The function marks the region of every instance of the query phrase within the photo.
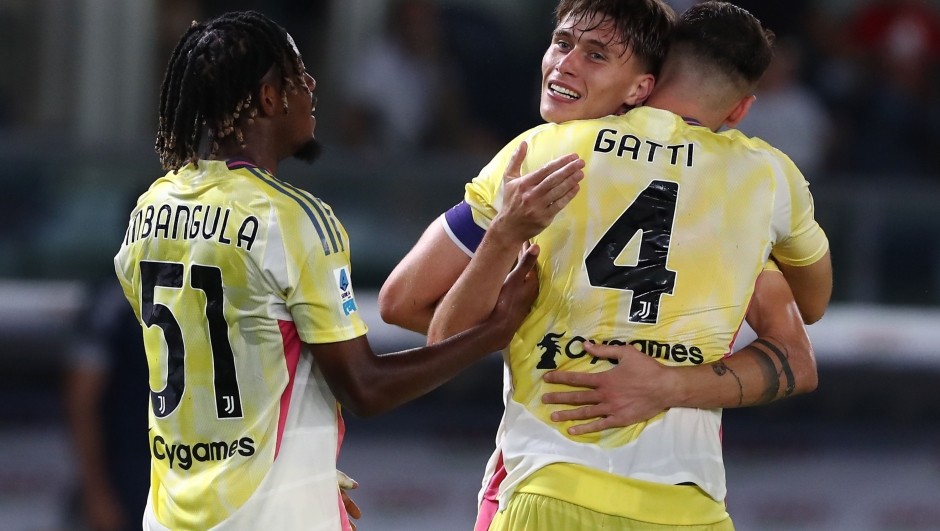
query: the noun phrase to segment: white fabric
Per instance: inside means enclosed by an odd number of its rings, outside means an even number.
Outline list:
[[[519,483],[536,471],[552,463],[573,463],[616,475],[663,484],[695,483],[715,500],[723,500],[727,492],[720,444],[721,410],[674,408],[667,411],[664,418],[647,426],[638,439],[619,448],[604,448],[600,446],[572,441],[534,416],[520,403],[510,400],[507,406],[505,418],[506,428],[501,444],[507,476],[500,487],[500,510],[504,510]]]
[[[338,435],[336,402],[308,349],[304,347],[297,367],[290,407],[278,455],[270,470],[249,500],[226,520],[212,528],[211,531],[235,531],[267,529],[281,531],[342,531],[336,475],[336,460]],[[171,531],[157,521],[151,505],[152,493],[150,493],[142,527],[144,531]]]

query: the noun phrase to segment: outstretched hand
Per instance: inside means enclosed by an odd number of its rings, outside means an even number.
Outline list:
[[[525,159],[528,147],[526,142],[522,142],[514,152],[504,173],[503,190],[503,203],[499,213],[491,224],[490,231],[503,235],[514,243],[526,241],[542,232],[552,221],[557,214],[573,199],[580,189],[579,183],[584,177],[583,169],[585,163],[575,153],[555,159],[539,169],[525,175],[521,175],[522,165]]]
[[[583,347],[590,355],[615,361],[617,365],[608,371],[596,373],[553,371],[547,373],[542,377],[546,382],[584,388],[588,390],[546,393],[542,397],[543,403],[583,406],[579,408],[554,412],[551,417],[554,422],[596,419],[589,422],[570,427],[567,432],[572,435],[580,435],[617,427],[625,427],[651,418],[672,406],[672,397],[677,388],[674,369],[665,366],[629,345],[621,346],[597,345],[586,342]]]
[[[536,259],[540,250],[538,245],[529,246],[526,244],[515,267],[506,278],[501,290],[495,307],[490,316],[490,321],[507,332],[506,343],[507,343],[529,313],[539,293],[538,275],[536,268]]]

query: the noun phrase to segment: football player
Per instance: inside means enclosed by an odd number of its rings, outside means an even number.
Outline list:
[[[370,348],[351,282],[350,246],[345,229],[325,202],[277,178],[279,162],[291,156],[312,162],[318,150],[314,135],[314,79],[306,72],[298,50],[285,30],[259,13],[241,11],[191,26],[174,49],[162,88],[156,149],[167,172],[139,198],[115,262],[116,273],[141,325],[149,368],[151,485],[143,522],[144,530],[350,529],[337,481],[336,460],[345,431],[338,402],[362,417],[380,413],[430,391],[481,357],[506,345],[534,301],[538,284],[530,271],[536,255],[530,251],[507,281],[498,305],[484,324],[439,345],[377,357]]]
[[[652,523],[730,527],[722,502],[724,487],[719,451],[715,465],[715,439],[676,438],[689,447],[645,453],[658,430],[668,429],[672,420],[658,412],[669,406],[712,408],[763,403],[816,387],[811,349],[785,281],[772,271],[762,275],[748,315],[762,337],[735,357],[721,362],[742,319],[763,259],[772,247],[798,291],[807,321],[818,319],[827,304],[831,279],[826,238],[812,219],[812,208],[805,182],[790,162],[765,145],[745,139],[661,143],[664,138],[679,140],[657,128],[673,118],[673,130],[707,133],[740,120],[753,101],[750,92],[771,57],[769,40],[754,18],[726,4],[709,4],[686,14],[651,105],[674,111],[633,110],[628,133],[614,127],[575,133],[576,124],[536,128],[511,143],[468,188],[467,201],[443,217],[442,233],[459,243],[450,247],[430,229],[416,249],[465,248],[478,251],[463,277],[438,306],[431,341],[460,329],[491,301],[484,286],[486,274],[512,264],[512,248],[542,228],[510,222],[513,209],[550,220],[566,201],[575,201],[546,233],[534,239],[543,247],[541,275],[544,288],[536,309],[510,348],[511,381],[501,447],[492,461],[478,529],[487,529],[486,506],[499,491],[502,508],[509,506],[513,491],[524,486],[517,510],[501,517],[500,530],[538,514],[529,510],[547,500],[527,499],[528,494],[576,502],[570,519],[557,518],[558,530],[588,517],[580,509],[621,516],[625,526]],[[624,87],[606,108],[609,115],[646,97],[657,60],[642,35],[630,32],[644,21],[623,22],[623,2],[562,2],[553,43],[543,62],[542,116],[553,123],[590,116],[610,86]],[[594,341],[622,345],[629,342],[651,357],[692,367],[669,371],[641,356],[627,359],[648,378],[634,378],[648,402],[592,405],[573,412],[557,412],[542,404],[544,371],[558,367],[597,372],[606,362],[598,356],[627,356],[591,346]],[[541,155],[532,168],[561,152],[576,151],[589,166],[590,197],[577,196],[576,172],[556,182],[573,181],[567,190],[526,192],[521,161],[526,146],[534,151],[537,138]],[[550,463],[575,462],[606,471],[582,456],[571,456],[548,421],[608,417],[584,427],[560,425],[564,438],[619,448],[614,454],[636,466],[616,469],[613,479]],[[737,265],[757,270],[740,276],[726,262],[738,261],[736,233],[720,229],[763,226],[755,220],[772,218],[763,247]],[[657,515],[644,501],[614,510],[614,487],[674,498],[690,510]],[[680,248],[700,252],[708,244],[716,251],[685,274],[692,286],[683,301],[676,292]],[[548,373],[547,380],[611,389],[634,371],[598,375]],[[724,156],[741,182],[771,186],[776,192],[755,202],[755,189],[731,187],[711,158]],[[579,404],[602,403],[601,393],[589,391],[543,399]],[[610,434],[584,436],[588,433],[651,418],[655,429],[642,438],[644,423]],[[404,268],[437,256],[412,252],[393,277],[397,282],[413,273]],[[735,167],[742,150],[767,153],[771,162],[758,169],[746,157]],[[726,343],[707,355],[695,332]],[[739,314],[722,323],[720,304],[727,299]],[[632,189],[602,188],[614,172]],[[692,239],[677,241],[680,222],[693,224]],[[629,83],[605,86],[620,70]],[[659,489],[685,482],[696,485],[691,489]],[[718,433],[715,418],[698,424]],[[705,183],[713,187],[713,196],[694,190]],[[535,450],[518,446],[519,441],[546,445]],[[742,204],[727,206],[732,189]],[[461,272],[470,260],[452,257]],[[422,316],[413,312],[411,324],[420,329]],[[563,493],[557,486],[583,485]],[[702,463],[685,459],[697,451]],[[676,421],[677,434],[685,429],[684,421]],[[711,301],[713,313],[699,311]]]

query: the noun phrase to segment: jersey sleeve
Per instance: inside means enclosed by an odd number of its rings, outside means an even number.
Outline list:
[[[271,225],[273,233],[268,237],[272,242],[280,239],[283,245],[273,245],[269,250],[271,257],[266,257],[266,270],[280,269],[279,264],[283,264],[282,274],[269,274],[278,284],[288,310],[302,341],[312,344],[340,342],[360,337],[368,331],[361,318],[353,292],[348,239],[345,230],[326,205],[311,196],[305,196],[300,208],[290,205],[278,209],[276,222]]]
[[[814,205],[808,182],[794,164],[783,153],[777,152],[774,161],[777,185],[772,224],[775,238],[772,253],[773,257],[782,264],[793,266],[809,266],[821,259],[829,249],[828,238],[814,217]]]
[[[489,225],[502,207],[502,187],[504,174],[513,153],[520,144],[540,128],[536,128],[521,134],[504,147],[481,171],[466,187],[464,202],[469,205],[473,222],[484,230],[488,229]],[[523,168],[527,167],[523,163]]]
[[[486,230],[474,221],[473,210],[465,200],[446,212],[441,216],[440,221],[446,233],[450,238],[463,252],[472,257],[482,240]]]

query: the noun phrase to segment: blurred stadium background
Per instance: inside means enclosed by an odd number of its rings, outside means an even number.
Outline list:
[[[318,134],[327,150],[313,168],[288,162],[282,177],[330,202],[351,235],[356,286],[377,351],[419,345],[421,337],[382,325],[373,301],[382,281],[433,219],[462,198],[462,186],[513,136],[536,123],[540,56],[548,43],[555,0],[0,0],[0,365],[0,531],[105,530],[85,523],[82,473],[69,421],[83,405],[98,404],[109,433],[102,440],[123,441],[146,466],[144,381],[130,357],[100,348],[134,340],[104,336],[114,298],[112,260],[135,197],[162,172],[152,150],[158,89],[169,53],[188,24],[228,10],[255,8],[273,17],[293,34],[318,85]],[[793,157],[812,185],[819,219],[831,238],[836,281],[833,305],[824,320],[810,329],[819,362],[820,384],[817,392],[760,408],[724,412],[730,511],[740,530],[940,530],[940,67],[940,0],[749,0],[740,2],[778,34],[777,56],[742,131],[768,140]],[[339,465],[362,483],[355,496],[365,513],[360,530],[470,529],[475,516],[475,496],[500,415],[501,359],[492,356],[428,397],[369,422],[347,417],[348,433]],[[125,411],[139,422],[125,430],[119,420]],[[695,0],[670,0],[679,12]]]

